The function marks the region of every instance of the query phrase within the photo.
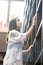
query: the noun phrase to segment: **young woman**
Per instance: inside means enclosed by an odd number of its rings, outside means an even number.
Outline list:
[[[23,60],[22,53],[25,53],[31,50],[32,45],[27,49],[29,50],[22,50],[23,42],[24,42],[26,38],[28,38],[31,34],[35,25],[35,21],[36,17],[34,15],[32,22],[32,24],[29,30],[25,33],[21,33],[18,31],[22,26],[22,25],[19,19],[16,18],[11,20],[9,24],[9,33],[8,44],[6,53],[5,57],[3,61],[3,65],[23,65]]]

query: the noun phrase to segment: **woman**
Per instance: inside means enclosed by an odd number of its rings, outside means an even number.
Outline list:
[[[11,20],[9,24],[9,35],[8,42],[7,51],[5,57],[3,61],[3,65],[23,65],[23,62],[22,53],[25,53],[31,50],[32,45],[27,49],[29,50],[22,50],[23,42],[24,42],[26,38],[28,38],[31,34],[35,25],[35,21],[36,17],[34,15],[32,22],[32,24],[29,30],[25,33],[21,33],[17,30],[21,30],[19,29],[23,26],[22,25],[19,19],[16,18]]]

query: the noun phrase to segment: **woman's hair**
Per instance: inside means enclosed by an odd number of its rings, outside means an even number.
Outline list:
[[[9,31],[16,29],[17,29],[16,20],[16,18],[15,18],[11,20],[9,24]]]
[[[12,19],[9,24],[9,31],[14,30],[14,29],[17,30],[17,29],[16,21],[20,21],[18,17],[17,17],[13,19]],[[20,30],[21,29],[18,30],[19,32]]]

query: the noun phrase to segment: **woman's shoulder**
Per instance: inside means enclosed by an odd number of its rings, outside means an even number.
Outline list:
[[[12,30],[9,32],[18,32],[16,30]]]
[[[12,33],[16,34],[20,34],[20,32],[16,30],[11,30],[9,33],[11,34]]]

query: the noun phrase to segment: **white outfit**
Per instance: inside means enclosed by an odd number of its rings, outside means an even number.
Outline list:
[[[23,64],[22,51],[21,53],[22,49],[23,43],[26,38],[26,34],[25,33],[21,33],[17,31],[13,30],[9,32],[9,36],[8,45],[7,49],[6,54],[3,61],[3,65],[23,65]]]

